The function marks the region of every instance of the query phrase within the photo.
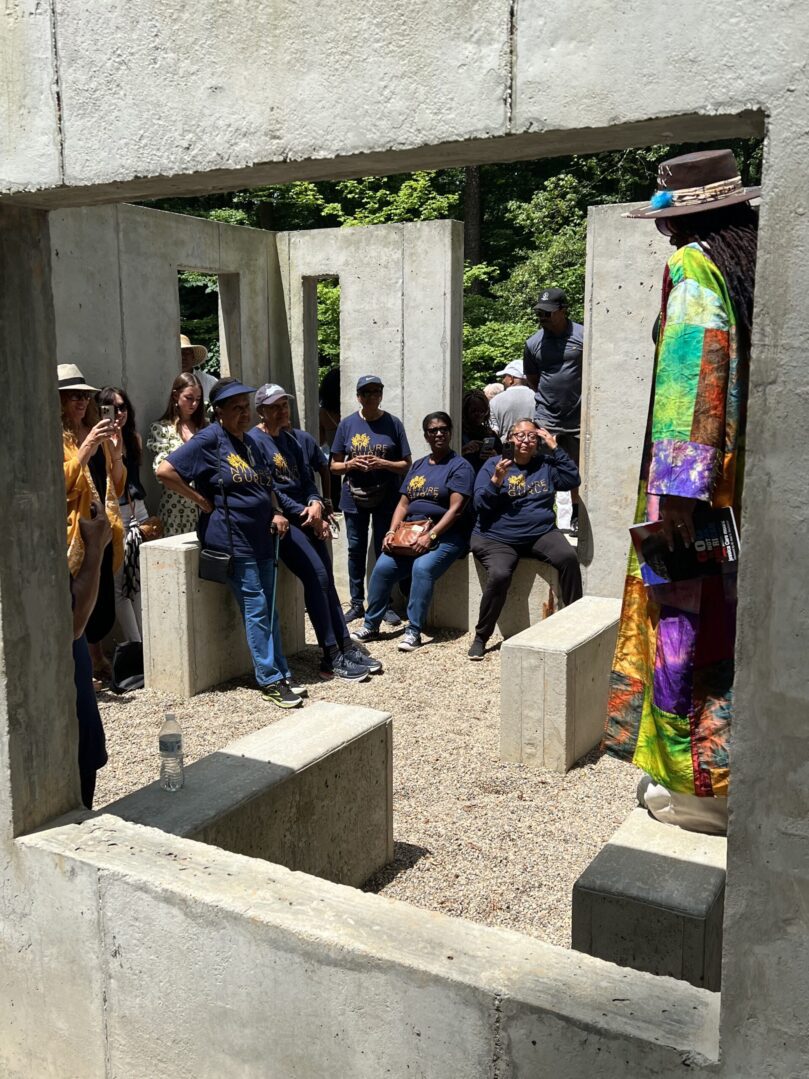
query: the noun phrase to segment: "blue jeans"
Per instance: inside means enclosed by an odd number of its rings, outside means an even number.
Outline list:
[[[396,504],[395,500],[392,504],[387,502],[373,510],[344,511],[344,518],[348,548],[348,571],[351,604],[361,608],[365,595],[365,577],[367,561],[369,526],[372,524],[374,552],[378,560],[385,534],[389,527]]]
[[[370,580],[368,605],[364,625],[371,630],[377,630],[388,607],[393,586],[399,580],[412,575],[407,611],[408,620],[411,628],[420,633],[423,628],[432,598],[435,582],[466,549],[466,545],[462,537],[439,540],[437,548],[414,559],[400,556],[395,557],[382,553],[377,561]]]
[[[228,583],[238,603],[244,621],[247,641],[253,662],[257,682],[262,688],[277,682],[289,675],[289,668],[283,652],[278,613],[272,619],[272,633],[270,627],[273,589],[276,567],[273,558],[259,561],[234,557],[234,572]]]

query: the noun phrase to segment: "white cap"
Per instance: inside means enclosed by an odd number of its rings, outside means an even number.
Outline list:
[[[500,378],[507,375],[521,379],[525,378],[523,364],[522,360],[509,362],[505,368],[496,372],[496,376]]]

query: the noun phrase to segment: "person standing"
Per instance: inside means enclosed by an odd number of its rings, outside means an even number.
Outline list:
[[[501,378],[505,389],[491,401],[489,423],[495,433],[504,438],[518,421],[534,414],[535,404],[534,391],[528,386],[522,361],[512,361],[502,370],[497,372],[497,377]]]
[[[181,373],[186,374],[192,374],[199,380],[203,393],[204,402],[208,404],[211,388],[217,383],[217,378],[202,368],[208,357],[208,350],[204,345],[192,344],[187,335],[181,334],[180,339],[181,361]]]
[[[190,373],[180,373],[173,381],[165,412],[160,419],[151,425],[147,446],[153,455],[153,467],[155,474],[168,455],[186,443],[199,431],[208,426],[204,408],[202,384],[196,374]],[[163,524],[165,538],[194,531],[197,527],[199,511],[194,503],[173,490],[165,489],[161,497],[158,514]]]
[[[554,435],[557,441],[579,467],[583,348],[583,326],[570,320],[568,316],[568,298],[560,288],[545,288],[533,308],[539,319],[539,330],[526,341],[523,359],[524,376],[535,395],[535,421]],[[575,536],[578,531],[579,498],[578,489],[571,491],[571,515],[569,531]]]
[[[629,216],[654,221],[676,249],[666,264],[650,406],[640,476],[635,522],[660,520],[669,548],[694,542],[694,511],[731,506],[740,521],[743,461],[758,222],[749,200],[758,196],[761,188],[744,188],[731,150],[713,150],[670,159],[659,165],[658,190],[648,207]],[[696,831],[719,833],[726,831],[734,667],[736,576],[722,575],[646,588],[635,556],[630,554],[611,683],[604,747],[610,753],[637,765],[646,772],[638,789],[639,801],[658,819]]]
[[[365,583],[369,528],[372,532],[375,557],[379,558],[385,535],[396,507],[399,483],[412,461],[408,440],[401,419],[381,409],[384,386],[379,376],[370,374],[359,377],[356,388],[359,410],[342,419],[337,427],[332,445],[331,469],[334,474],[343,477],[339,508],[343,511],[348,545],[348,571],[351,604],[345,616],[348,623],[364,616]],[[402,621],[391,607],[384,614],[384,622],[396,626]]]

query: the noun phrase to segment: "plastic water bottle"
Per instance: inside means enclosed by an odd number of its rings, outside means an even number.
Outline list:
[[[164,722],[159,733],[160,781],[161,788],[168,791],[178,791],[184,786],[182,733],[174,714],[166,714]]]

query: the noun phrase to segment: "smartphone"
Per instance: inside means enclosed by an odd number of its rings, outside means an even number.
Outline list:
[[[100,405],[100,415],[103,420],[108,420],[113,423],[115,422],[115,408],[113,404]]]
[[[502,457],[514,461],[514,444],[510,442],[506,442],[503,446],[502,451]]]
[[[493,453],[495,448],[495,439],[492,435],[483,439],[480,451],[482,453]]]

